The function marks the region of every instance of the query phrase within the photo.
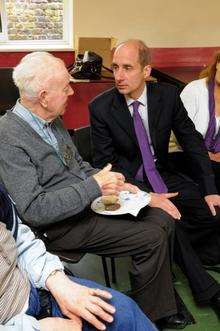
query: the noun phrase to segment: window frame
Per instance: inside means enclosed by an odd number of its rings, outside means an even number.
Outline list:
[[[5,43],[7,40],[7,20],[5,8],[5,2],[2,0],[0,0],[0,16],[2,27],[1,31],[0,32],[0,50],[1,48],[1,43]]]
[[[73,39],[74,41],[73,20],[73,0],[63,0],[64,7],[63,20],[64,24],[63,29],[63,39],[61,40],[53,39],[55,40],[8,40],[7,27],[7,18],[6,11],[4,3],[4,0],[0,0],[0,8],[2,8],[1,12],[2,16],[2,28],[3,26],[2,40],[0,36],[0,51],[33,51],[37,50],[54,51],[64,51],[73,50],[74,46]]]

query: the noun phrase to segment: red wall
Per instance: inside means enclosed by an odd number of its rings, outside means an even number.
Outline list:
[[[205,66],[209,63],[211,59],[213,54],[218,50],[220,50],[220,46],[218,47],[201,47],[179,48],[152,48],[151,53],[153,64],[153,66],[160,68],[167,67],[201,67]]]
[[[21,59],[22,58],[27,54],[30,52],[0,52],[0,67],[13,67],[17,65]],[[73,50],[72,52],[68,51],[64,52],[65,51],[55,51],[50,53],[54,54],[56,56],[61,58],[66,64],[68,66],[74,62],[75,56]]]
[[[216,50],[220,50],[220,46],[218,47],[202,47],[180,48],[151,48],[151,52],[153,61],[153,66],[158,68],[169,67],[191,67],[196,66],[201,67],[206,65],[210,60],[213,54]],[[12,67],[16,65],[24,55],[29,52],[0,52],[0,67]],[[63,59],[67,66],[74,62],[74,52],[66,51],[68,52],[51,52],[55,55]]]

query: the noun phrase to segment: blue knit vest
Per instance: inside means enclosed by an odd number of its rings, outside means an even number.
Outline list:
[[[8,194],[5,188],[1,185],[0,186],[0,222],[6,224],[6,228],[10,231],[15,239],[15,241],[17,237],[18,225],[18,217],[15,205],[14,203]]]

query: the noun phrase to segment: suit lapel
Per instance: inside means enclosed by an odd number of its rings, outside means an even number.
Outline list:
[[[112,110],[112,115],[117,122],[124,131],[137,143],[137,141],[133,123],[133,120],[128,108],[127,105],[126,101],[123,95],[122,95],[116,91],[116,93],[113,101]]]
[[[148,113],[148,118],[150,135],[154,146],[156,145],[156,136],[157,132],[156,131],[157,125],[160,115],[162,109],[161,98],[159,92],[156,88],[156,83],[151,83],[147,85],[147,93]]]
[[[124,131],[129,135],[132,140],[138,144],[133,123],[133,120],[131,116],[124,96],[115,90],[115,95],[113,100],[112,111],[112,115],[117,122]],[[147,86],[147,92],[148,114],[149,128],[152,141],[153,145],[156,146],[156,136],[157,132],[156,131],[157,125],[160,115],[162,108],[161,99],[156,83],[148,83]]]

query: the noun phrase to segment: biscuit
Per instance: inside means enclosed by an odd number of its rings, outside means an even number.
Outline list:
[[[102,196],[101,199],[102,202],[105,206],[112,205],[118,202],[118,196],[114,195],[108,195],[106,196]]]

